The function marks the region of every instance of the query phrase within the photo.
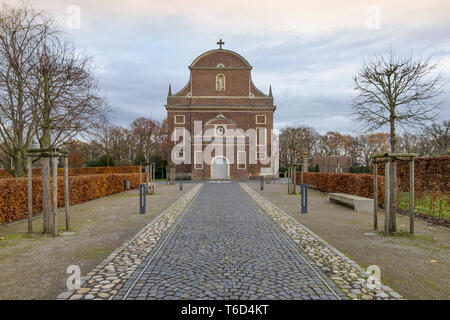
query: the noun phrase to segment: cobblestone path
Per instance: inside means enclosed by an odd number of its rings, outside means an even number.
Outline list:
[[[347,299],[341,290],[323,273],[280,226],[259,208],[238,183],[206,183],[192,203],[181,213],[147,256],[134,271],[113,299]]]

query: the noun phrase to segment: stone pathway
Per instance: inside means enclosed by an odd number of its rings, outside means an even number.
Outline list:
[[[244,189],[261,208],[261,214],[270,216],[285,233],[289,235],[307,256],[313,260],[316,266],[320,268],[347,296],[353,299],[374,300],[393,300],[402,299],[402,296],[387,286],[381,283],[364,270],[352,260],[327,243],[327,242],[292,218],[282,210],[245,184],[240,184]]]
[[[114,299],[333,299],[346,298],[335,284],[316,268],[312,266],[311,261],[300,253],[294,242],[279,230],[269,218],[258,213],[258,209],[238,184],[234,183],[219,184],[215,183],[207,183],[194,202],[179,218],[170,230],[134,273]]]
[[[199,184],[133,239],[121,247],[87,276],[82,288],[74,292],[61,293],[60,299],[231,299],[313,299],[384,298],[396,298],[392,289],[378,287],[372,292],[363,286],[369,274],[364,274],[354,262],[339,254],[305,229],[289,220],[285,214],[247,186],[234,183],[207,183],[202,188]]]

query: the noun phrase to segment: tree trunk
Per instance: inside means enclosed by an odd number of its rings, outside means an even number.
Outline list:
[[[389,197],[390,195],[390,217],[389,226],[390,232],[395,232],[396,230],[396,223],[397,191],[397,173],[396,175],[397,169],[397,162],[398,161],[394,160],[391,162],[390,171],[390,189],[391,191]]]
[[[22,177],[25,175],[24,164],[23,150],[18,150],[15,152],[15,156],[13,158],[13,168],[14,166],[13,176],[16,178]]]
[[[391,162],[390,169],[389,181],[390,187],[390,192],[389,196],[390,208],[389,231],[394,233],[396,230],[396,223],[397,189],[397,162],[395,159]],[[395,121],[395,116],[391,116],[390,123],[390,142],[391,152],[394,153],[397,151],[396,146],[397,138],[396,140]]]
[[[44,224],[43,223],[44,229],[43,233],[51,233],[52,229],[51,218],[50,216],[51,212],[50,186],[50,158],[42,158],[42,209]]]

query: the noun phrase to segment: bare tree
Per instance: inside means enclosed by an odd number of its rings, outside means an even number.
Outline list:
[[[107,110],[102,99],[99,94],[94,75],[92,59],[83,55],[78,55],[72,45],[60,36],[46,41],[39,49],[32,79],[29,83],[34,103],[33,108],[33,114],[36,125],[36,132],[41,148],[60,146],[74,137],[82,133],[91,132],[93,128],[97,127],[102,116]]]
[[[444,121],[441,123],[434,123],[429,126],[425,128],[425,133],[430,136],[432,142],[435,148],[434,153],[442,155],[450,153],[450,121]]]
[[[319,150],[322,155],[326,156],[330,156],[347,155],[347,151],[349,150],[350,145],[349,136],[345,136],[337,132],[330,131],[324,135],[320,136],[320,140],[319,144],[320,148]]]
[[[308,156],[312,155],[316,147],[317,143],[319,139],[319,135],[315,129],[310,127],[304,126],[298,127],[287,127],[281,130],[280,137],[280,159],[284,165],[295,162],[300,162],[301,156]]]
[[[434,145],[430,138],[428,134],[423,131],[415,133],[404,132],[400,137],[399,135],[397,143],[398,145],[397,149],[399,152],[410,153],[415,153],[419,155],[429,155],[433,154]]]
[[[365,166],[370,167],[371,155],[377,153],[387,152],[389,148],[389,134],[383,133],[373,133],[375,134],[360,135],[358,141],[359,152],[359,156],[362,161],[361,161]]]
[[[368,130],[375,130],[389,125],[390,131],[390,148],[393,153],[397,152],[397,138],[396,131],[397,125],[407,128],[420,126],[437,118],[442,101],[437,100],[443,91],[442,75],[438,70],[438,65],[431,62],[431,57],[424,59],[419,58],[415,59],[412,55],[406,58],[396,57],[391,48],[385,56],[377,56],[371,61],[364,63],[361,69],[354,78],[354,93],[351,107],[354,118]],[[390,231],[396,231],[396,193],[392,192],[390,202],[392,206],[391,210]],[[396,190],[396,165],[391,165],[391,190]]]
[[[136,138],[138,144],[138,148],[137,152],[142,152],[145,158],[148,163],[150,160],[151,153],[154,148],[156,141],[156,136],[159,132],[160,125],[157,121],[147,118],[142,117],[133,121],[131,125],[131,129]]]
[[[26,80],[25,84],[30,95],[32,116],[35,134],[41,149],[47,149],[53,147],[58,147],[69,141],[75,136],[89,132],[97,125],[100,118],[106,110],[102,98],[100,98],[94,76],[92,58],[78,54],[72,44],[66,40],[61,31],[55,31],[54,33],[45,37],[36,48],[31,58],[32,67]],[[42,159],[42,182],[44,229],[45,234],[57,227],[51,225],[50,212],[50,165],[49,159]]]
[[[29,148],[34,139],[35,125],[33,121],[32,102],[27,84],[32,75],[34,66],[34,59],[40,47],[46,38],[54,34],[52,18],[41,11],[36,11],[26,2],[21,2],[19,8],[11,7],[4,4],[0,11],[0,138],[4,141],[0,145],[1,150],[13,161],[0,160],[5,168],[15,177],[20,177],[24,175],[25,161],[25,150]]]

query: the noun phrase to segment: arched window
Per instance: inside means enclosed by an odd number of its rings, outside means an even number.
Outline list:
[[[216,91],[225,91],[226,85],[226,80],[224,75],[222,74],[218,74],[216,77]]]

